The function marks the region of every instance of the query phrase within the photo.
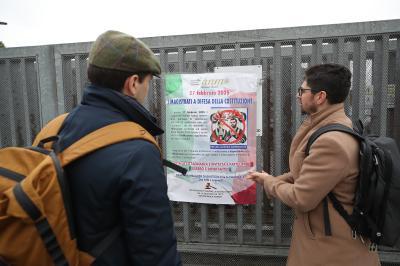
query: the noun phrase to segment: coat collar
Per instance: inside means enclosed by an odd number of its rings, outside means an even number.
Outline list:
[[[81,104],[84,105],[89,105],[108,109],[122,113],[128,120],[139,124],[145,128],[148,132],[154,136],[156,136],[165,133],[157,124],[157,120],[146,108],[133,98],[114,90],[93,85],[89,85],[89,86],[85,88]]]
[[[337,103],[339,104],[334,104],[329,106],[323,110],[319,111],[308,116],[305,121],[304,120],[305,125],[313,127],[319,124],[324,121],[327,121],[327,118],[335,118],[332,116],[338,116],[343,117],[341,116],[345,115],[344,110],[344,103]]]
[[[328,124],[335,123],[340,123],[345,125],[351,127],[351,121],[346,115],[344,111],[344,104],[342,103],[331,105],[325,109],[310,115],[309,114],[300,127],[293,139],[290,150],[290,157],[294,156],[294,154],[301,146],[304,152],[306,140],[307,142],[309,136],[317,129]]]

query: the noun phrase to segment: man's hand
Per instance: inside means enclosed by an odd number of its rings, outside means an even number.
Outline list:
[[[269,199],[273,198],[269,187],[264,185],[266,182],[266,180],[272,179],[276,178],[275,177],[263,171],[261,172],[253,171],[249,171],[247,176],[244,178],[251,180],[260,184],[263,185],[263,186],[266,191],[267,196]]]
[[[264,172],[250,171],[249,171],[247,176],[245,178],[256,182],[263,185],[264,181],[264,180],[268,174]]]

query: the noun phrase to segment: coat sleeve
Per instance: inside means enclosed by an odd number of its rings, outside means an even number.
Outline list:
[[[356,147],[355,140],[350,136],[341,132],[331,132],[323,135],[315,141],[311,148],[309,156],[304,159],[300,172],[299,177],[291,184],[279,179],[273,178],[269,178],[264,185],[267,186],[272,195],[278,198],[287,205],[302,212],[307,212],[315,208],[330,191],[342,180],[349,174],[349,162],[355,158],[354,155],[357,155],[356,149],[351,147]]]
[[[122,191],[122,195],[120,201],[120,207],[122,215],[122,225],[124,229],[123,234],[124,238],[132,265],[181,265],[180,257],[177,251],[177,246],[170,204],[167,194],[167,184],[159,152],[154,145],[145,141],[135,140],[139,147],[131,155],[127,163],[120,185]]]
[[[291,172],[286,172],[288,173],[285,173],[281,175],[276,177],[276,179],[289,183],[292,183],[292,185],[294,181],[293,178],[293,174],[292,176]]]

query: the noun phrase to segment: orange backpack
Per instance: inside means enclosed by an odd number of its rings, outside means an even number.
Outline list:
[[[60,153],[50,148],[67,114],[64,114],[51,121],[37,136],[32,147],[12,147],[0,149],[0,265],[38,265],[42,266],[53,265],[59,266],[70,265],[90,265],[108,246],[119,234],[122,229],[118,228],[112,232],[92,250],[88,253],[78,250],[77,244],[72,221],[72,216],[67,183],[63,174],[63,167],[75,160],[100,148],[119,142],[132,139],[144,139],[159,147],[153,136],[142,127],[134,122],[119,122],[99,129],[85,136]]]

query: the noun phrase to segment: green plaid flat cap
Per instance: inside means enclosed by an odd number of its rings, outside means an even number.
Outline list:
[[[124,33],[116,31],[107,31],[99,36],[93,44],[89,56],[89,64],[93,65],[100,68],[124,71],[132,73],[139,73],[148,72],[158,76],[161,74],[161,67],[159,62],[152,51],[142,42],[134,37]]]

